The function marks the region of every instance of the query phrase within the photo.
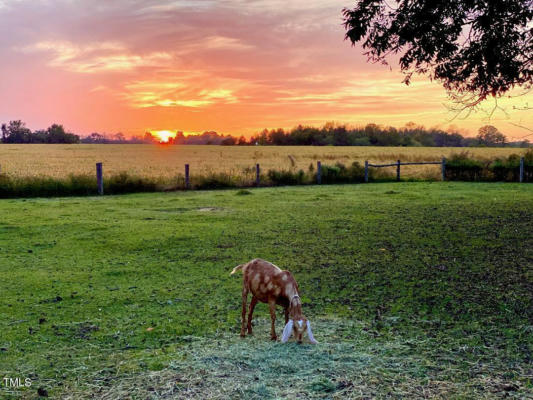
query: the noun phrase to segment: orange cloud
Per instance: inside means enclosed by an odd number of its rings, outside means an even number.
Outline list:
[[[189,75],[188,79],[181,76],[181,82],[151,81],[137,81],[125,84],[122,90],[118,90],[118,95],[124,99],[133,107],[137,108],[160,107],[186,107],[197,108],[215,104],[225,103],[226,104],[239,102],[239,99],[235,94],[233,89],[225,88],[221,88],[205,89],[195,81],[197,77],[193,76],[192,79]]]
[[[49,66],[62,68],[68,71],[80,73],[88,73],[119,72],[132,70],[139,67],[165,65],[172,57],[169,53],[163,52],[153,52],[146,54],[130,54],[122,44],[114,42],[92,43],[86,45],[80,46],[67,41],[42,41],[21,49],[22,52],[30,53],[35,52],[47,52],[53,55],[48,64]]]

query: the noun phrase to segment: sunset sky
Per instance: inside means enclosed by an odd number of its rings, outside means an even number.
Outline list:
[[[32,129],[45,128],[55,122],[64,124],[67,129],[81,135],[97,132],[139,134],[149,130],[181,130],[187,132],[214,130],[220,133],[249,136],[264,128],[291,127],[300,123],[318,125],[331,121],[360,125],[372,122],[385,125],[402,126],[409,121],[445,129],[452,124],[475,136],[480,126],[490,123],[513,139],[530,134],[512,123],[533,127],[533,112],[512,109],[533,104],[533,95],[501,100],[500,104],[508,113],[497,110],[489,123],[484,112],[466,118],[450,121],[454,114],[447,113],[445,90],[425,77],[417,77],[410,87],[405,86],[395,63],[389,67],[367,63],[360,47],[352,47],[344,38],[341,9],[353,5],[351,1],[325,0],[195,0],[170,1],[132,0],[0,0],[0,122],[21,118]],[[494,105],[488,102],[483,107],[488,110]]]

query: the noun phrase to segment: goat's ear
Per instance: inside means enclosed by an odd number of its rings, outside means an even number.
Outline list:
[[[281,342],[284,343],[286,343],[290,337],[293,331],[293,321],[294,320],[290,319],[289,320],[285,327],[283,331]]]
[[[314,337],[311,328],[310,323],[311,322],[307,321],[307,334],[309,339],[312,344],[318,344],[318,343]]]

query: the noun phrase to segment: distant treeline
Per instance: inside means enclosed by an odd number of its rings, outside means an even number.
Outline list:
[[[243,136],[238,138],[230,135],[223,135],[210,130],[198,135],[185,135],[179,131],[165,143],[169,145],[270,145],[287,146],[296,145],[305,146],[309,145],[320,146],[330,145],[337,146],[415,146],[438,147],[473,147],[477,146],[500,147],[530,147],[529,140],[510,142],[495,126],[487,125],[480,128],[476,137],[467,137],[452,128],[447,131],[435,128],[427,128],[411,123],[401,128],[390,127],[368,124],[363,127],[349,127],[345,125],[327,123],[322,127],[298,126],[290,130],[279,129],[265,130],[247,139]],[[149,131],[142,136],[127,137],[121,133],[109,135],[95,132],[83,138],[70,132],[66,132],[62,125],[54,124],[45,130],[30,131],[21,120],[2,124],[2,143],[70,143],[119,144],[153,144],[160,143],[160,139]]]
[[[37,130],[32,132],[22,121],[19,120],[15,121],[11,121],[7,124],[1,124],[2,143],[39,143],[52,144],[65,143],[69,144],[80,143],[80,137],[74,134],[65,131],[64,127],[62,125],[54,124],[45,130]]]
[[[364,146],[416,146],[439,147],[460,147],[489,146],[500,147],[504,146],[523,147],[529,147],[529,141],[509,142],[504,134],[493,126],[489,125],[480,128],[476,137],[466,137],[454,130],[446,131],[434,128],[427,128],[410,123],[403,128],[385,127],[374,124],[368,124],[363,127],[350,128],[345,125],[338,125],[329,123],[320,128],[305,126],[300,125],[288,131],[282,129],[270,130],[265,130],[250,139],[249,144],[272,145],[305,145]]]

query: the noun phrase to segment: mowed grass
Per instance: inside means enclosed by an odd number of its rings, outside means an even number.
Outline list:
[[[9,389],[0,382],[0,398],[36,398],[39,387],[55,398],[141,399],[176,398],[495,398],[527,398],[532,396],[533,304],[533,187],[523,184],[431,182],[291,187],[59,199],[0,200],[0,315],[0,377],[32,378],[31,388]],[[313,324],[318,346],[270,343],[267,306],[257,305],[254,337],[239,339],[241,276],[228,276],[233,267],[258,256],[291,270],[300,284],[304,311]],[[281,311],[276,330],[282,331]]]
[[[526,149],[498,148],[467,148],[407,147],[369,147],[297,146],[174,146],[152,145],[31,145],[0,145],[0,165],[2,173],[17,177],[36,176],[48,176],[56,178],[65,178],[71,174],[95,176],[95,163],[103,162],[105,176],[116,174],[124,171],[136,176],[154,178],[173,179],[178,175],[184,175],[184,164],[190,164],[191,176],[213,173],[223,173],[242,176],[250,180],[254,178],[255,164],[259,163],[263,171],[293,168],[307,170],[310,164],[316,165],[317,160],[330,165],[340,162],[349,166],[353,161],[394,162],[399,159],[405,162],[428,161],[438,161],[443,157],[466,150],[476,157],[490,159],[507,156],[514,153],[522,154]],[[439,178],[439,166],[404,166],[402,170],[402,176],[409,177]]]

